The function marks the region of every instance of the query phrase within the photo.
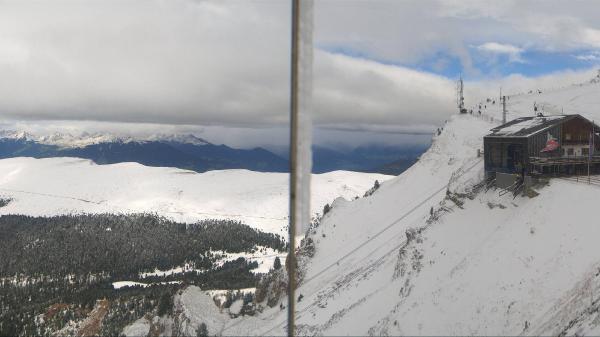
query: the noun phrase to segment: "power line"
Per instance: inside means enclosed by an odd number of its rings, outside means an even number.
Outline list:
[[[370,242],[376,237],[382,234],[390,228],[397,224],[434,197],[439,193],[448,187],[448,183],[446,185],[435,191],[425,199],[405,213],[401,217],[394,221],[379,232],[373,237],[367,240],[343,256],[339,259],[305,281],[302,285],[305,285],[314,280],[331,268],[335,266],[340,262],[348,257]],[[384,258],[398,249],[407,243],[405,240],[388,251],[382,256],[376,262]],[[482,159],[481,159],[457,176],[455,177],[457,178],[461,177],[481,163]],[[282,322],[275,326],[261,335],[266,335],[277,328],[282,326],[286,322]],[[312,304],[302,309],[299,313],[302,313],[316,305],[314,301]],[[362,273],[358,273],[349,279],[351,280],[363,274]],[[425,226],[422,228],[426,228],[429,226]]]
[[[334,267],[369,243],[403,220],[433,198],[442,191],[448,188],[449,183],[438,189],[401,216],[401,217],[395,220],[384,228],[368,239],[320,271],[304,281],[301,285],[305,285],[316,279],[325,273],[325,272]],[[455,179],[461,177],[470,171],[483,161],[481,159],[455,177]],[[387,256],[406,243],[404,240],[403,242],[386,252],[380,259]],[[230,329],[242,323],[246,319],[243,319],[223,329],[222,332]],[[265,335],[286,323],[284,322],[278,324],[261,335]],[[304,312],[309,308],[310,308],[317,304],[314,303],[302,309],[300,313]],[[351,278],[351,280],[361,274],[360,273]],[[379,247],[374,250],[375,252]]]

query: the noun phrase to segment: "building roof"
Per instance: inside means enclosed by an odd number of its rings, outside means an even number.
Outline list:
[[[553,115],[551,116],[529,117],[524,117],[518,118],[497,127],[490,130],[492,133],[486,136],[495,137],[528,137],[556,126],[576,117],[584,118],[579,115]]]

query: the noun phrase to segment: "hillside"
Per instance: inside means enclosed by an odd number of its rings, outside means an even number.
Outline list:
[[[108,165],[97,165],[88,160],[71,158],[51,158],[45,159],[13,158],[0,160],[0,197],[15,199],[0,210],[0,214],[24,214],[38,216],[49,216],[70,213],[128,213],[151,212],[177,221],[190,222],[206,219],[221,219],[238,220],[262,231],[285,235],[287,226],[288,199],[288,173],[265,173],[243,170],[225,170],[200,173],[172,168],[147,167],[136,163],[124,163]],[[375,180],[384,181],[393,177],[385,175],[340,171],[314,175],[312,206],[315,214],[322,211],[324,205],[341,196],[349,199],[360,195],[373,186]]]
[[[117,335],[130,324],[147,315],[173,316],[173,296],[189,284],[209,289],[229,303],[240,298],[238,312],[254,312],[253,295],[261,275],[285,262],[288,203],[289,175],[284,173],[265,173],[243,170],[229,170],[200,173],[178,169],[149,167],[134,163],[98,165],[88,160],[71,158],[14,158],[0,160],[0,255],[4,257],[0,266],[0,335]],[[392,178],[384,175],[337,171],[314,176],[314,216],[337,197],[353,198],[364,194],[377,180],[382,181]],[[89,324],[96,316],[105,318],[91,329]],[[247,293],[238,294],[235,289],[248,289]]]
[[[538,197],[500,195],[496,189],[482,189],[483,163],[476,153],[482,146],[482,136],[496,124],[489,121],[491,110],[486,116],[453,116],[418,163],[398,177],[384,183],[372,196],[352,201],[339,199],[310,236],[315,241],[315,255],[302,265],[305,274],[296,295],[303,295],[297,307],[298,333],[309,335],[520,335],[597,334],[600,330],[600,255],[597,242],[600,230],[595,221],[595,206],[600,190],[595,185],[552,179],[545,185],[536,187]],[[511,96],[511,114],[527,116],[529,103],[534,101],[557,105],[573,102],[569,112],[577,112],[585,106],[597,106],[599,85],[593,83],[556,90],[552,93]],[[285,333],[286,311],[276,307],[267,309],[257,317],[212,320],[211,333],[272,335]],[[185,306],[185,296],[200,296],[190,287],[180,301]],[[589,111],[586,116],[592,118],[599,112]],[[202,322],[202,317],[194,317],[191,322]]]
[[[600,120],[600,109],[598,109],[600,85],[600,77],[596,77],[588,82],[575,84],[563,87],[547,89],[532,90],[526,93],[509,94],[507,97],[507,121],[518,117],[534,115],[534,104],[538,107],[538,111],[546,115],[569,114],[579,114],[591,120]],[[479,102],[482,106],[482,113],[497,120],[501,120],[501,107],[497,97],[490,98],[491,101],[497,101],[493,105],[484,99]],[[472,107],[475,115],[478,105]]]

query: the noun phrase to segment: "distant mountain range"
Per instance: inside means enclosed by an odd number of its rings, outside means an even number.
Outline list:
[[[75,157],[89,159],[98,164],[110,164],[124,162],[136,162],[149,166],[174,167],[200,172],[223,169],[245,169],[262,172],[288,172],[288,160],[263,148],[245,149],[235,149],[225,145],[216,145],[193,135],[156,135],[143,138],[121,137],[109,134],[83,134],[79,136],[59,133],[42,136],[36,136],[25,132],[4,131],[0,133],[0,158],[27,157],[41,158],[60,157]],[[426,147],[404,148],[385,146],[375,146],[361,147],[347,151],[342,151],[317,146],[313,147],[313,172],[321,173],[339,170],[392,174],[397,175],[413,164]]]
[[[320,173],[336,170],[341,170],[356,171],[374,173],[381,173],[391,175],[397,175],[401,173],[417,161],[418,157],[428,149],[426,145],[421,146],[405,147],[374,145],[362,146],[351,150],[345,151],[335,150],[328,148],[316,146],[313,147],[313,172]]]
[[[245,169],[263,172],[286,172],[288,168],[287,160],[280,157],[262,148],[248,149],[234,149],[224,145],[215,145],[192,135],[162,135],[154,136],[143,139],[126,138],[109,135],[94,134],[79,137],[57,134],[50,136],[37,137],[21,132],[4,132],[0,137],[0,158],[23,157],[45,158],[54,157],[75,157],[89,159],[98,164],[110,164],[124,162],[137,162],[144,165],[153,166],[175,167],[200,172],[218,169]]]

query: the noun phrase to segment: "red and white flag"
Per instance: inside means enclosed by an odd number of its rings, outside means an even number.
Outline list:
[[[548,140],[545,147],[539,152],[551,152],[557,149],[558,149],[559,145],[558,141],[549,133],[548,134]]]

